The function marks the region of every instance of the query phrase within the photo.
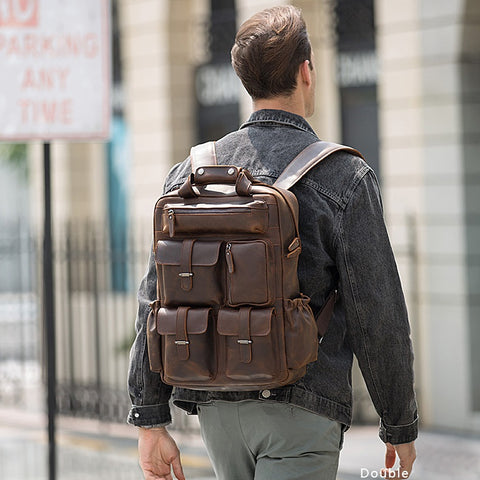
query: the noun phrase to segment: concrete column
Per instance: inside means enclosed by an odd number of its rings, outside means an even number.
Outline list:
[[[155,201],[161,194],[165,177],[172,165],[181,161],[188,155],[190,146],[194,141],[194,94],[193,81],[198,45],[203,43],[203,29],[198,27],[205,16],[206,0],[119,0],[123,58],[126,93],[126,116],[132,142],[131,211],[136,220],[150,222]]]
[[[169,40],[170,88],[170,102],[172,155],[171,164],[178,163],[189,155],[189,150],[195,141],[195,109],[194,86],[194,76],[197,56],[194,49],[195,44],[202,45],[205,32],[202,24],[209,13],[209,2],[205,0],[178,0],[170,1]],[[190,16],[185,14],[191,12]]]
[[[170,167],[172,151],[170,104],[169,23],[169,2],[165,0],[120,0],[119,5],[120,27],[122,31],[122,46],[126,100],[126,118],[130,133],[132,150],[131,187],[132,202],[131,209],[136,219],[151,217],[155,200],[161,194],[163,181]]]
[[[464,2],[460,0],[407,0],[398,4],[387,0],[376,0],[377,41],[379,58],[379,91],[381,156],[386,213],[394,245],[400,249],[409,243],[409,217],[414,218],[417,226],[415,241],[418,256],[414,265],[411,258],[399,263],[408,298],[417,298],[416,305],[410,304],[416,352],[417,387],[423,421],[432,426],[470,429],[473,416],[471,405],[471,372],[468,309],[468,277],[469,267],[466,254],[465,219],[468,209],[465,199],[464,136],[462,86],[460,81],[462,46],[459,41],[465,20],[463,13]]]
[[[316,102],[314,115],[308,120],[320,138],[325,140],[339,142],[341,138],[339,91],[336,76],[336,61],[337,55],[335,39],[335,27],[333,10],[330,2],[311,0],[295,0],[292,4],[301,8],[307,27],[314,54],[314,61],[316,72]]]
[[[463,28],[463,33],[460,41],[462,46],[460,82],[462,89],[461,100],[462,104],[463,146],[463,159],[465,188],[464,192],[466,231],[466,258],[468,270],[467,278],[468,288],[467,295],[469,311],[469,342],[471,373],[470,379],[471,385],[471,407],[474,413],[472,420],[475,431],[480,431],[480,275],[480,219],[479,215],[480,207],[480,2],[473,0],[467,0],[465,4]]]

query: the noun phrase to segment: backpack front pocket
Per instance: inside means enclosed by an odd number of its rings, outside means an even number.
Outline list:
[[[166,306],[194,305],[199,306],[205,306],[215,304],[221,304],[223,300],[222,277],[222,267],[219,258],[222,241],[202,241],[186,239],[182,241],[168,240],[161,240],[157,242],[156,251],[157,275],[160,283],[162,303]]]
[[[159,308],[157,316],[157,331],[162,337],[163,376],[165,382],[204,382],[209,380],[214,376],[215,360],[215,348],[212,336],[212,320],[210,308],[198,308],[180,307],[176,309]]]
[[[226,203],[198,203],[194,205],[165,204],[161,212],[162,234],[169,234],[171,238],[176,235],[213,233],[217,232],[240,233],[264,233],[268,225],[268,207],[266,202],[260,199],[249,199],[238,204]]]
[[[231,241],[226,244],[225,255],[227,270],[227,304],[233,307],[243,305],[267,306],[273,303],[274,299],[274,288],[273,284],[274,274],[272,270],[273,266],[270,260],[271,253],[270,246],[267,242],[260,240],[253,241]]]
[[[226,348],[226,356],[225,375],[232,380],[241,382],[254,383],[263,383],[268,382],[275,378],[278,373],[277,357],[275,353],[276,347],[272,333],[272,318],[274,314],[274,308],[262,309],[256,309],[248,307],[237,309],[222,308],[218,313],[217,333],[225,338]]]

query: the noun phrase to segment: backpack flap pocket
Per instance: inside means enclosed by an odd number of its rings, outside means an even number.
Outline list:
[[[218,334],[225,337],[226,349],[226,366],[225,373],[230,379],[242,382],[255,383],[268,382],[276,376],[277,370],[275,347],[271,333],[272,321],[274,314],[274,308],[262,309],[256,309],[249,307],[244,307],[239,309],[220,309],[218,316],[217,330]]]
[[[219,260],[220,249],[223,242],[217,241],[198,241],[191,239],[186,239],[182,241],[168,240],[161,240],[157,242],[156,253],[157,271],[161,289],[162,304],[168,306],[191,305],[209,305],[222,303],[223,295],[221,286],[222,270]]]
[[[274,299],[274,284],[273,286],[274,273],[272,270],[274,266],[270,259],[271,254],[270,245],[266,242],[262,240],[257,240],[253,241],[233,241],[226,244],[225,254],[227,269],[227,301],[228,305],[233,307],[243,305],[267,306],[273,303]]]
[[[312,311],[309,305],[310,298],[304,295],[298,298],[284,300],[285,324],[285,336],[287,359],[287,364],[289,368],[296,369],[303,367],[307,364],[317,360],[318,350],[318,331],[316,322]]]
[[[157,331],[162,337],[162,358],[164,378],[165,383],[175,382],[177,384],[184,382],[204,382],[210,380],[213,376],[215,353],[211,324],[211,308],[200,308],[194,309],[187,307],[180,307],[176,309],[160,308],[157,317]]]

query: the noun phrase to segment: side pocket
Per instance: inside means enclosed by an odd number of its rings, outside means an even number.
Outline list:
[[[212,336],[212,321],[210,308],[198,308],[181,307],[174,309],[160,308],[157,317],[157,331],[162,337],[162,350],[163,378],[166,383],[177,385],[182,385],[186,382],[192,384],[205,382],[213,378],[215,365],[215,348]]]
[[[312,311],[309,305],[310,300],[308,296],[303,295],[298,298],[284,300],[285,326],[286,351],[287,355],[287,363],[289,368],[296,369],[300,368],[309,363],[317,360],[318,352],[318,331],[315,319]]]
[[[157,300],[151,304],[151,311],[148,317],[147,322],[147,345],[149,361],[151,371],[159,373],[162,371],[161,352],[161,337],[157,331],[156,320],[156,315],[158,310],[158,306],[160,302]]]

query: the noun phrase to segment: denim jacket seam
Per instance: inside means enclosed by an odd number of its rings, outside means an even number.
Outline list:
[[[171,186],[166,189],[164,194],[166,194],[170,193],[175,190],[179,189],[181,187],[182,183],[177,183]]]
[[[136,409],[142,409],[153,408],[163,406],[167,406],[170,404],[167,402],[160,402],[158,403],[146,405],[133,404],[132,407]]]
[[[298,183],[309,187],[318,193],[328,198],[336,204],[340,209],[344,207],[341,197],[333,191],[321,186],[316,182],[309,178],[303,177]]]
[[[311,189],[319,195],[324,197],[328,200],[334,203],[338,208],[334,215],[332,234],[332,238],[329,243],[333,252],[335,250],[336,234],[335,235],[336,229],[335,225],[339,222],[335,219],[338,217],[338,212],[342,212],[343,203],[341,197],[332,191],[321,187],[318,183],[313,181],[308,178],[302,178],[299,184]]]
[[[145,405],[145,394],[146,390],[145,385],[145,367],[149,368],[149,364],[147,342],[147,322],[151,307],[147,305],[143,313],[142,317],[141,334],[144,338],[140,346],[141,349],[138,356],[141,360],[139,368],[135,375],[137,391],[139,392],[139,395],[135,395],[135,397],[140,403],[134,405],[137,407],[148,407],[152,405]]]
[[[413,426],[418,423],[419,419],[419,418],[418,414],[413,421],[407,424],[401,425],[390,425],[385,422],[384,422],[383,418],[381,421],[382,425],[386,428],[392,429],[395,428],[407,428]]]
[[[256,120],[250,120],[241,125],[240,130],[249,126],[254,126],[271,127],[273,123],[281,126],[286,126],[294,128],[310,134],[318,140],[318,136],[312,131],[307,127],[297,123],[285,120],[267,119],[260,119]]]
[[[371,169],[367,164],[359,170],[355,175],[348,189],[344,195],[341,202],[337,202],[340,207],[338,218],[335,222],[333,230],[333,237],[332,242],[333,248],[336,248],[338,240],[342,230],[342,224],[344,217],[344,215],[355,192],[362,179],[366,176]]]
[[[366,164],[356,172],[350,184],[349,189],[345,192],[344,197],[345,202],[344,205],[344,209],[346,210],[358,186],[362,180],[368,173],[372,171],[371,167]]]
[[[357,299],[356,286],[356,282],[354,278],[353,272],[351,269],[348,254],[346,250],[344,241],[340,240],[342,245],[342,251],[344,258],[348,280],[350,287],[355,308],[355,314],[362,340],[363,348],[368,367],[368,371],[375,391],[375,393],[382,408],[382,414],[386,411],[385,407],[385,403],[378,387],[376,379],[371,365],[370,356],[368,353],[366,338],[366,334],[362,323],[359,308],[359,303]],[[355,188],[353,188],[349,199],[349,203],[360,181],[370,169],[362,169],[366,173],[363,175],[358,177]],[[335,246],[338,238],[343,237],[344,231],[340,224],[338,237],[334,239],[334,244]],[[342,213],[342,220],[343,220],[346,209],[346,207]]]
[[[129,373],[130,377],[128,381],[129,389],[129,395],[135,399],[134,402],[132,398],[132,407],[139,407],[143,406],[145,393],[144,370],[144,365],[146,344],[146,340],[144,341],[139,341],[140,345],[140,351],[134,354],[137,358],[141,359],[141,362],[136,362],[132,365],[133,371],[131,370]]]
[[[367,344],[366,339],[366,334],[363,326],[361,320],[361,316],[359,310],[359,303],[357,299],[356,288],[356,282],[352,277],[353,273],[349,267],[348,255],[344,246],[344,242],[342,242],[342,246],[343,254],[345,258],[346,270],[350,287],[352,292],[352,296],[355,307],[356,320],[357,320],[362,340],[363,348],[365,357],[367,360],[368,367],[368,371],[378,399],[382,407],[382,413],[385,412],[385,404],[381,395],[380,394],[376,379],[371,366],[370,356],[368,352]]]
[[[313,181],[306,177],[302,177],[298,182],[298,185],[303,185],[310,188],[316,192],[326,197],[332,201],[341,208],[342,206],[342,201],[341,197],[334,192],[325,188],[321,187],[318,183]],[[251,170],[250,172],[255,178],[260,177],[267,177],[273,180],[272,184],[282,173],[277,171],[271,170]]]
[[[138,386],[138,391],[141,392],[141,396],[137,397],[140,401],[140,405],[137,404],[138,407],[144,406],[145,396],[144,368],[145,364],[145,355],[148,355],[146,345],[146,331],[145,334],[145,341],[141,342],[141,356],[142,360],[139,373]],[[146,328],[146,325],[143,326]]]
[[[132,404],[131,408],[128,415],[127,422],[128,423],[138,427],[149,428],[164,426],[168,425],[172,423],[170,412],[170,404],[165,402],[153,403],[155,404],[144,405]],[[164,417],[166,419],[160,419],[159,414],[160,412],[164,413],[164,411],[168,412],[166,416],[160,414],[160,417]]]
[[[282,173],[275,170],[267,169],[269,170],[249,170],[251,174],[254,178],[261,177],[266,177],[271,178],[274,182],[280,175]]]

